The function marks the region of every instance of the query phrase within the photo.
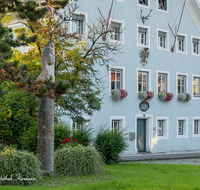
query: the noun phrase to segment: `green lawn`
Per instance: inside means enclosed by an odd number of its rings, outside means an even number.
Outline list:
[[[68,177],[58,178],[51,180],[46,180],[44,183],[48,184],[48,188],[47,186],[31,186],[27,187],[1,186],[0,190],[44,190],[48,189],[65,190],[124,190],[138,190],[143,189],[147,190],[162,189],[174,189],[182,190],[187,189],[187,190],[191,189],[200,190],[200,166],[194,165],[172,165],[150,164],[127,163],[123,164],[119,164],[106,166],[106,174],[102,176],[96,176]],[[55,186],[49,186],[49,185],[53,180]],[[68,184],[64,184],[63,180],[64,181]]]

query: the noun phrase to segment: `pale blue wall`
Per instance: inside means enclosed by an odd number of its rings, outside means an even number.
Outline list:
[[[187,55],[174,52],[158,51],[157,48],[157,35],[156,28],[168,30],[168,22],[174,30],[176,24],[178,25],[183,3],[183,0],[169,0],[169,13],[164,13],[157,10],[157,0],[150,0],[150,8],[153,9],[150,19],[144,23],[145,26],[150,26],[150,52],[148,60],[148,64],[144,67],[140,64],[140,59],[139,54],[142,48],[137,46],[137,24],[143,25],[140,16],[140,10],[144,9],[143,14],[146,15],[150,10],[137,6],[137,0],[124,0],[124,2],[119,2],[115,1],[111,18],[125,21],[124,22],[125,26],[124,39],[125,43],[123,47],[124,54],[120,54],[113,57],[116,62],[111,62],[110,65],[121,66],[125,66],[125,86],[128,92],[128,97],[119,102],[113,102],[112,97],[108,95],[109,81],[109,77],[108,72],[105,71],[105,68],[100,68],[105,77],[106,74],[105,89],[101,94],[105,94],[101,111],[96,111],[91,119],[91,123],[95,126],[107,123],[109,126],[110,122],[110,116],[116,115],[125,116],[125,127],[128,128],[125,132],[135,131],[135,114],[143,114],[138,107],[141,100],[136,96],[137,82],[137,78],[136,67],[144,69],[151,69],[151,90],[155,92],[155,97],[150,103],[150,109],[145,114],[153,115],[153,124],[152,128],[156,126],[156,117],[161,116],[169,116],[169,140],[158,140],[153,147],[151,151],[154,152],[160,152],[186,150],[193,150],[200,149],[200,137],[196,138],[192,137],[193,134],[192,117],[196,116],[200,116],[200,100],[192,100],[189,102],[184,103],[180,102],[176,99],[176,72],[184,73],[188,73],[188,91],[192,96],[192,74],[200,75],[200,57],[191,55],[191,35],[198,36],[200,37],[200,32],[186,6],[183,16],[179,32],[187,35]],[[112,0],[79,0],[78,3],[79,7],[77,11],[88,12],[88,19],[93,21],[99,16],[98,7],[100,8],[104,16],[106,17]],[[157,83],[156,82],[156,69],[166,71],[170,71],[170,91],[174,93],[175,96],[171,102],[161,102],[156,96]],[[188,117],[188,138],[177,139],[177,117],[181,116]],[[129,147],[125,153],[127,154],[136,153],[135,146],[135,140],[129,142]],[[174,42],[174,39],[171,32],[169,31],[169,45],[170,49]]]

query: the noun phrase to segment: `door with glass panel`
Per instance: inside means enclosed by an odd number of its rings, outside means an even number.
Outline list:
[[[137,146],[138,152],[146,152],[146,119],[138,119],[137,122]]]

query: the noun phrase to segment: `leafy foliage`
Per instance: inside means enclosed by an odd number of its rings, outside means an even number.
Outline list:
[[[14,180],[0,180],[0,185],[6,185],[10,184],[15,185],[29,185],[36,184],[42,180],[40,168],[41,164],[37,158],[37,157],[30,153],[23,151],[18,151],[11,148],[9,148],[0,153],[0,171],[1,177],[3,177],[7,176],[7,178],[11,178]],[[23,178],[31,178],[36,180],[19,180]]]
[[[74,131],[73,130],[72,139],[78,139],[79,142],[82,142],[83,147],[84,146],[88,146],[92,144],[94,132],[92,127],[87,125],[82,125],[80,130],[78,131]]]
[[[37,140],[38,128],[36,125],[35,127],[29,128],[24,134],[22,138],[22,141],[23,149],[27,150],[31,152],[37,153]],[[54,150],[56,150],[60,143],[64,138],[69,137],[71,133],[70,128],[67,123],[58,122],[60,123],[56,123],[54,127]]]
[[[31,128],[37,125],[37,113],[38,109],[37,107],[38,101],[35,97],[34,95],[29,94],[25,91],[22,91],[14,89],[12,85],[5,85],[10,87],[3,87],[3,85],[0,85],[1,86],[0,95],[0,139],[1,139],[8,144],[12,144],[17,146],[17,148],[22,148],[22,141],[21,137],[22,137],[24,132],[30,128]]]
[[[124,130],[122,129],[117,133],[114,132],[107,128],[101,126],[99,131],[98,132],[94,142],[95,147],[105,158],[105,162],[108,164],[112,164],[113,162],[117,162],[120,153],[125,150],[128,145],[127,144],[124,132]]]
[[[91,174],[100,174],[104,172],[104,163],[100,155],[94,148],[87,146],[87,147],[80,145],[79,146],[73,147],[69,146],[56,151],[55,153],[55,157],[54,161],[55,165],[55,170],[65,175],[74,176],[86,175]]]

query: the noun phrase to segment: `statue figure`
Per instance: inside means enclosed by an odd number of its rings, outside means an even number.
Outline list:
[[[50,40],[44,47],[42,51],[41,62],[41,73],[38,77],[37,80],[41,78],[45,80],[45,79],[49,79],[51,75],[53,78],[53,82],[55,82],[54,70],[55,60],[55,42],[52,40]]]
[[[146,59],[148,58],[149,54],[149,48],[146,48],[146,47],[142,49],[140,55],[141,59],[140,63],[144,66],[147,64],[147,60]]]

